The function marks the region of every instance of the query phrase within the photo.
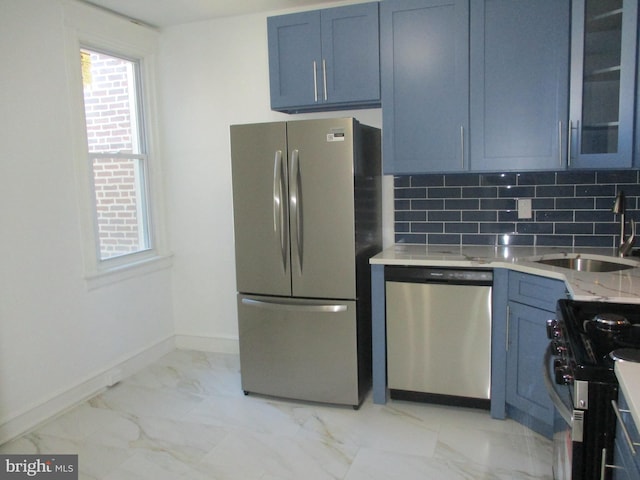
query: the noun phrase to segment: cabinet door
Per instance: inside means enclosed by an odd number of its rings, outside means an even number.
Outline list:
[[[638,443],[640,436],[637,426],[629,410],[629,405],[625,396],[621,389],[618,395],[618,403],[622,424],[619,419],[616,427],[614,464],[623,469],[614,469],[613,479],[626,479],[635,480],[640,479],[640,457],[638,454]],[[636,452],[632,452],[625,434],[622,430],[624,428],[629,435],[629,440],[634,444]],[[625,474],[621,476],[616,476],[616,472]]]
[[[638,6],[637,0],[574,0],[572,18],[570,127],[571,137],[569,165],[576,168],[612,168],[631,167],[632,161],[634,107]]]
[[[556,311],[557,301],[566,297],[566,287],[564,281],[519,272],[511,271],[509,274],[509,289],[508,296],[509,300],[532,306],[544,310],[552,312]]]
[[[320,95],[317,75],[321,67],[319,63],[321,58],[320,25],[320,10],[267,18],[269,54],[269,67],[271,108],[275,110],[286,108],[316,104],[320,99]]]
[[[465,170],[467,166],[469,74],[469,3],[464,0],[385,0],[380,6],[384,169],[386,174],[403,174]]]
[[[622,429],[627,429],[632,442],[637,441],[638,436],[633,419],[629,413],[623,412],[629,409],[622,391],[619,391],[618,400],[623,425],[617,420],[614,450],[613,466],[612,471],[612,480],[630,480],[640,478],[640,471],[638,468],[636,460],[637,455],[632,452],[628,444]]]
[[[380,102],[379,24],[378,2],[322,10],[321,17],[322,45],[322,101],[330,104],[343,103]]]
[[[627,446],[623,443],[626,441],[617,434],[616,436],[614,448],[614,462],[615,468],[612,469],[612,480],[631,480],[640,478],[640,474],[637,472],[633,472],[633,461],[631,458],[631,453]],[[636,476],[630,476],[630,469]]]
[[[570,0],[485,0],[471,2],[470,101],[471,169],[475,171],[535,170],[564,168],[566,157],[561,138],[566,138],[568,110],[568,87]]]
[[[509,302],[507,368],[506,395],[507,404],[512,405],[540,422],[549,426],[553,425],[554,408],[545,388],[542,372],[542,362],[548,342],[546,335],[546,320],[553,317],[553,313],[514,302]]]

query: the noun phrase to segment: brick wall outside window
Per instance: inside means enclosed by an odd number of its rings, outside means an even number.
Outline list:
[[[85,77],[84,97],[88,144],[90,153],[104,153],[115,152],[140,153],[137,144],[137,127],[135,123],[135,95],[131,62],[103,54],[91,52],[90,84]],[[97,224],[101,259],[122,255],[144,249],[144,236],[140,230],[140,196],[139,185],[141,170],[140,160],[128,158],[105,158],[101,157],[91,159],[94,175],[94,187],[96,202]]]

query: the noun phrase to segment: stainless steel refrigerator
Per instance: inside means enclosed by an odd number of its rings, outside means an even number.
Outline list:
[[[363,125],[353,118],[339,118],[230,126],[231,141],[239,338],[242,386],[245,393],[255,393],[304,400],[358,406],[371,383],[371,315],[369,258],[381,250],[381,178],[379,129]]]

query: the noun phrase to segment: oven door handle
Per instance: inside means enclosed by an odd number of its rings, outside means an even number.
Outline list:
[[[549,366],[552,354],[551,345],[550,343],[544,354],[543,369],[543,377],[545,386],[553,404],[561,416],[570,427],[573,423],[573,418],[571,410],[565,404],[555,390],[554,385],[549,370]]]

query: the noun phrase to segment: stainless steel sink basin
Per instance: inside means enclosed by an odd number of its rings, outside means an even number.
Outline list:
[[[590,258],[582,256],[574,256],[576,257],[544,258],[534,261],[537,263],[580,271],[587,272],[612,272],[633,268],[639,265],[633,262],[628,262]]]

